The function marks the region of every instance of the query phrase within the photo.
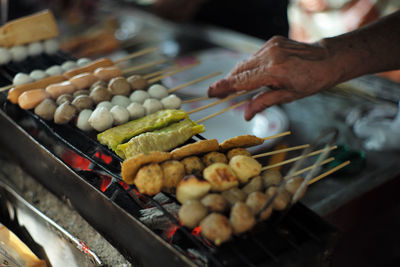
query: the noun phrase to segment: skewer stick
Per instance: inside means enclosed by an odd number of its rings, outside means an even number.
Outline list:
[[[315,164],[314,164],[310,166],[297,171],[294,174],[293,172],[293,177],[301,174],[310,170],[314,167]],[[333,157],[331,157],[319,163],[317,166],[321,166],[330,162],[334,160],[335,158]]]
[[[216,76],[222,74],[222,72],[220,71],[213,73],[199,78],[188,82],[170,89],[169,88],[168,93],[172,93],[178,90],[186,87],[197,83],[202,81]]]
[[[255,155],[251,156],[254,158],[258,158],[272,155],[287,152],[302,149],[306,148],[310,146],[309,144],[304,144],[306,145],[301,145],[289,148],[282,149],[268,152]]]
[[[346,161],[339,165],[318,176],[308,181],[308,185],[310,185],[320,180],[342,168],[350,164],[350,161]]]
[[[166,73],[170,71],[178,68],[178,65],[173,65],[165,69],[151,73],[143,76],[144,79],[148,79],[159,75],[162,74]]]
[[[0,92],[6,91],[10,89],[15,85],[11,84],[0,88]]]
[[[270,169],[276,167],[281,166],[286,164],[291,163],[300,159],[309,157],[317,155],[322,153],[327,150],[326,149],[326,148],[318,150],[302,156],[295,157],[281,162],[271,165],[266,166],[262,168],[262,171]],[[332,146],[327,149],[329,151],[333,150],[337,148],[336,144],[335,146]]]
[[[156,51],[159,48],[155,47],[152,47],[148,48],[138,51],[114,61],[114,64],[118,64],[120,63],[140,56],[143,55]]]
[[[291,131],[288,131],[278,134],[262,138],[264,141],[268,140],[273,139],[284,136],[292,134],[291,133]]]
[[[197,62],[192,64],[191,64],[178,69],[165,74],[148,80],[149,84],[151,84],[161,80],[166,77],[171,76],[175,74],[189,69],[201,63]]]
[[[160,59],[162,60],[157,60],[149,62],[139,65],[128,68],[123,70],[122,73],[125,74],[133,72],[138,70],[143,69],[160,64],[165,63],[166,61],[166,59]]]
[[[197,123],[200,123],[204,121],[219,115],[229,110],[233,109],[246,103],[250,101],[249,99],[242,101],[236,104],[226,108],[222,110],[207,116],[197,121]]]
[[[195,102],[200,101],[211,99],[207,96],[203,96],[201,97],[195,98],[182,101],[182,104],[186,104]]]
[[[188,112],[187,113],[187,114],[191,114],[205,109],[213,106],[230,100],[240,95],[242,95],[246,93],[246,91],[241,91],[243,92],[236,93],[224,98],[209,104],[203,106],[192,110]]]

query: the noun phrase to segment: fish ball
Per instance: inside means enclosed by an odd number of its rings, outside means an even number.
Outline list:
[[[241,183],[245,183],[252,177],[258,176],[260,174],[262,166],[261,165],[257,160],[251,157],[242,155],[236,155],[230,160],[229,165],[235,173]]]
[[[180,109],[182,102],[180,98],[173,94],[172,94],[168,96],[163,98],[161,101],[164,107],[164,109]]]
[[[255,215],[259,214],[270,198],[265,194],[261,192],[254,192],[250,194],[249,195],[246,200],[246,204],[249,206],[252,211],[253,214]],[[268,219],[272,213],[273,209],[272,205],[271,205],[264,211],[259,215],[262,220]]]
[[[143,104],[144,109],[145,108],[147,116],[149,114],[151,114],[163,109],[163,107],[160,101],[156,99],[149,98],[148,100],[147,98]]]
[[[225,154],[218,152],[212,151],[214,152],[210,152],[204,155],[202,159],[205,166],[208,166],[214,163],[218,162],[227,164],[228,162],[227,158],[226,158]]]
[[[242,188],[242,189],[244,193],[249,194],[253,192],[262,191],[263,189],[263,184],[262,180],[260,176],[258,176],[253,178]]]
[[[163,181],[163,173],[161,168],[159,164],[155,163],[151,163],[140,168],[136,175],[134,182],[138,189],[140,193],[146,194],[149,195],[155,195],[161,192]]]
[[[129,112],[131,120],[132,119],[136,119],[140,118],[144,116],[146,112],[145,108],[139,103],[133,102],[134,103],[130,103],[127,107],[128,112]]]
[[[55,111],[54,118],[54,122],[57,124],[65,124],[72,120],[76,114],[77,113],[77,109],[72,105],[68,102],[64,102],[64,103],[57,107]]]
[[[81,95],[84,95],[88,96],[90,92],[88,91],[90,90],[82,89],[80,90],[78,90],[73,93],[73,98],[75,98]]]
[[[29,75],[33,80],[37,81],[45,78],[49,76],[44,72],[46,71],[38,70],[33,70]]]
[[[18,45],[20,46],[15,46],[13,47],[9,50],[12,56],[13,61],[19,62],[24,60],[26,59],[28,55],[28,51],[26,46],[24,46]]]
[[[68,102],[69,103],[73,101],[73,96],[70,94],[63,94],[58,97],[57,96],[56,102],[58,106],[59,106],[65,102]]]
[[[128,96],[131,90],[131,87],[124,77],[115,77],[110,80],[108,84],[108,90],[114,95],[119,95]]]
[[[48,54],[51,55],[57,52],[59,48],[59,44],[57,40],[53,39],[50,39],[43,42],[44,51]]]
[[[103,107],[100,107],[95,109],[89,118],[88,122],[95,130],[100,132],[105,130],[111,128],[113,124],[113,117],[111,113],[107,108]]]
[[[174,160],[169,160],[162,163],[161,167],[163,171],[163,188],[162,188],[164,192],[172,193],[176,190],[175,189],[181,180],[184,178],[185,174],[185,170],[184,166],[181,162]]]
[[[79,67],[83,67],[87,65],[92,62],[90,59],[86,58],[81,58],[76,61],[76,62],[78,66]]]
[[[50,76],[59,75],[60,75],[65,71],[61,68],[62,67],[58,65],[54,65],[50,67],[45,70],[46,74]]]
[[[43,45],[39,42],[34,42],[32,43],[30,43],[27,47],[29,56],[36,56],[42,53],[44,49]]]
[[[0,47],[0,64],[3,65],[1,64],[6,64],[11,61],[12,57],[12,56],[11,52],[7,49],[2,47]]]
[[[119,125],[128,122],[130,117],[129,113],[126,108],[118,105],[111,107],[110,111],[113,117],[115,126],[116,125]]]
[[[57,108],[55,101],[49,98],[45,98],[38,106],[35,107],[34,112],[34,113],[40,117],[45,120],[53,120],[56,108]]]
[[[61,68],[65,71],[66,71],[77,68],[77,66],[76,62],[72,61],[69,60],[69,61],[64,62],[61,66]]]
[[[103,107],[107,108],[107,110],[110,110],[113,106],[111,102],[107,101],[103,101],[99,103],[98,103],[96,108]]]
[[[97,87],[102,87],[107,88],[107,83],[101,80],[99,80],[95,82],[90,86],[90,91],[92,91]]]
[[[148,92],[152,98],[158,99],[160,100],[168,96],[168,91],[164,86],[157,84],[155,84],[149,87]]]
[[[178,214],[180,220],[183,225],[189,228],[193,228],[197,226],[203,218],[207,216],[208,212],[207,208],[200,203],[200,201],[196,200],[188,200],[183,204],[179,210]]]
[[[304,181],[304,178],[300,177],[293,177],[287,181],[285,185],[285,189],[294,196],[296,192],[297,192],[301,185]],[[303,198],[306,192],[307,188],[307,186],[304,187],[299,195],[299,199]]]
[[[251,229],[255,223],[256,221],[254,216],[249,206],[242,202],[238,202],[236,203],[235,203],[231,210],[230,215],[230,222],[232,227],[235,234],[239,234],[247,231]]]
[[[240,189],[236,187],[231,188],[231,189],[223,191],[221,194],[228,202],[230,205],[234,205],[237,202],[241,202],[245,201],[246,197],[246,194]]]
[[[99,103],[103,101],[108,101],[110,100],[112,96],[110,92],[107,89],[107,88],[101,86],[97,86],[90,92],[89,96],[93,99],[95,103]]]
[[[149,93],[145,92],[147,91],[140,90],[136,90],[129,97],[132,102],[136,102],[142,104],[146,101],[145,100],[149,99],[150,97]]]
[[[203,163],[199,157],[195,156],[185,157],[181,162],[184,164],[186,174],[191,175],[189,174],[193,174],[197,176],[201,176],[202,172],[203,171],[205,167]]]
[[[232,234],[232,228],[227,217],[221,214],[217,213],[211,213],[200,222],[201,232],[203,236],[210,240],[214,242],[214,244],[219,245],[229,240]]]
[[[267,188],[271,186],[275,186],[279,185],[282,179],[282,176],[280,172],[276,170],[266,170],[261,173],[261,179],[262,177],[264,187]]]
[[[200,179],[193,175],[189,175],[191,176],[187,176],[182,180],[181,180],[177,186],[176,191],[176,197],[179,202],[183,204],[184,203],[189,200],[194,199],[200,199],[204,196],[209,192],[211,187],[210,183],[204,180],[200,180]]]
[[[128,76],[127,81],[131,86],[133,90],[143,90],[147,88],[148,86],[148,81],[141,76],[139,75],[133,75],[129,77]]]
[[[251,156],[250,152],[248,151],[244,148],[234,148],[232,149],[227,152],[227,156],[228,160],[231,160],[234,156],[239,155]]]
[[[90,97],[87,95],[79,95],[73,100],[71,104],[75,106],[76,107],[78,111],[80,111],[84,109],[90,109],[93,107],[94,103],[94,102],[91,97]]]
[[[78,117],[76,126],[80,129],[84,131],[89,131],[93,130],[92,126],[90,125],[88,121],[90,117],[93,112],[93,111],[89,109],[85,109],[80,112]]]
[[[201,199],[201,203],[206,207],[207,207],[209,211],[214,212],[224,212],[228,207],[228,203],[226,199],[221,195],[216,193],[212,193],[207,195]]]
[[[284,210],[288,205],[291,200],[291,195],[286,189],[282,189],[276,196],[273,202],[273,208],[279,211]],[[266,194],[268,197],[272,197],[277,191],[278,190],[277,187],[273,186],[271,186],[266,190]]]
[[[34,79],[30,77],[30,75],[23,73],[19,73],[15,75],[13,79],[13,84],[17,86],[17,85],[21,85],[30,83],[34,81]]]
[[[125,96],[120,95],[116,95],[112,97],[111,102],[114,106],[116,105],[126,108],[131,102],[129,98]]]

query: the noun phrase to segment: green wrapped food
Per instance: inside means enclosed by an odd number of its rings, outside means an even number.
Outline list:
[[[97,139],[101,144],[106,145],[111,149],[115,151],[116,147],[121,144],[125,142],[133,137],[143,133],[156,130],[167,126],[172,123],[180,121],[189,117],[186,112],[182,110],[176,110],[168,109],[166,110],[161,110],[152,114],[143,117],[112,128],[105,131],[97,135]]]
[[[146,153],[152,151],[168,151],[185,142],[189,139],[194,135],[201,133],[205,131],[204,125],[200,125],[189,119],[186,119],[179,122],[174,123],[164,128],[151,132],[143,133],[133,138],[128,142],[124,144],[118,145],[115,151],[121,158],[125,159],[131,157],[140,153]]]

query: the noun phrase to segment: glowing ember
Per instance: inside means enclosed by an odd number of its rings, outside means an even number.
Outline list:
[[[168,239],[172,239],[172,238],[176,232],[178,230],[179,226],[175,225],[166,233],[166,235]]]
[[[70,151],[66,151],[62,156],[63,161],[67,163],[70,166],[75,169],[84,170],[91,170],[90,166],[91,164],[91,162],[87,159],[76,154]]]
[[[108,164],[111,163],[112,159],[112,157],[104,154],[98,151],[97,153],[96,151],[95,157],[102,159],[104,162]]]
[[[108,187],[110,184],[112,180],[111,177],[104,175],[100,175],[102,179],[102,184],[101,182],[100,190],[103,192],[105,192]]]
[[[201,231],[201,227],[199,226],[195,227],[192,231],[192,235],[199,236]]]

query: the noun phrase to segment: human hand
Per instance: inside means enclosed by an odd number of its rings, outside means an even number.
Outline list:
[[[333,57],[325,47],[321,43],[309,44],[299,43],[288,39],[284,37],[277,36],[272,38],[259,50],[249,58],[237,64],[226,78],[216,82],[209,87],[208,94],[211,97],[224,97],[232,93],[244,90],[249,91],[256,89],[263,86],[268,86],[275,90],[264,92],[258,95],[250,101],[245,111],[245,119],[250,120],[257,113],[262,111],[272,105],[290,102],[296,99],[302,98],[318,92],[334,85],[339,82],[340,76],[339,69],[333,61]]]
[[[200,6],[205,0],[156,0],[153,7],[154,12],[160,16],[169,19],[179,21],[183,21],[191,19],[195,15],[197,11]]]

